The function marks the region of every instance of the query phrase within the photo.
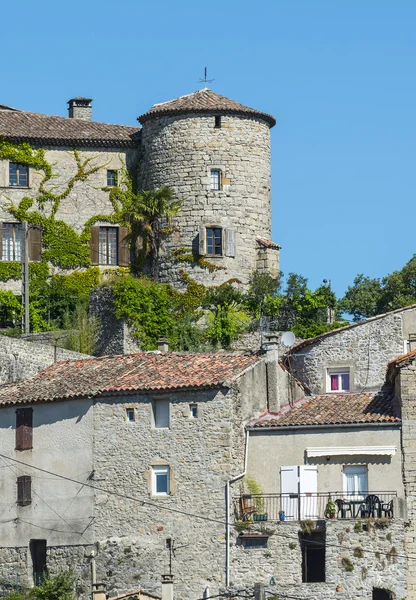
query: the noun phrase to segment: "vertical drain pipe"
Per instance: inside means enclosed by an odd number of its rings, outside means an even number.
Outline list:
[[[230,485],[245,476],[247,472],[248,447],[249,437],[249,432],[246,428],[245,445],[244,471],[240,474],[226,482],[225,491],[226,513],[226,587],[229,587],[230,583]]]

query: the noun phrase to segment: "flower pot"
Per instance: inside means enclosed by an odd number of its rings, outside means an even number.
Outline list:
[[[283,522],[284,520],[285,522],[285,514],[282,510],[280,513],[279,511],[279,521]]]
[[[266,513],[261,513],[263,514],[258,513],[254,513],[253,516],[253,521],[267,521],[268,517],[268,514]]]

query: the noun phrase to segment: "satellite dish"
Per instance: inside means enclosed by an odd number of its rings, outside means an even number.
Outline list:
[[[295,341],[295,335],[291,332],[290,331],[284,333],[281,338],[281,342],[284,346],[289,348],[289,347],[293,346],[293,345]]]

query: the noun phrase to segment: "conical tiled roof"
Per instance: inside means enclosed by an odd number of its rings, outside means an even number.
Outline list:
[[[263,119],[272,127],[276,124],[275,118],[270,115],[245,106],[218,94],[207,88],[189,94],[166,102],[155,104],[149,111],[142,115],[138,119],[141,124],[153,118],[168,115],[175,115],[189,113],[197,113],[216,112],[237,114],[249,117],[257,117]]]

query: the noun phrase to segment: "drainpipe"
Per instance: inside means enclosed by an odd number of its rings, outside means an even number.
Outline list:
[[[242,478],[246,475],[247,471],[248,448],[249,436],[249,431],[246,429],[245,446],[244,469],[242,473],[231,479],[226,482],[225,492],[226,510],[226,587],[229,587],[230,583],[230,485]]]

